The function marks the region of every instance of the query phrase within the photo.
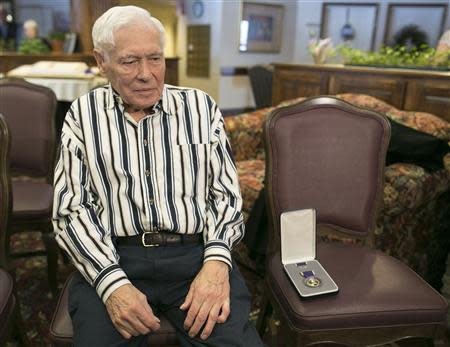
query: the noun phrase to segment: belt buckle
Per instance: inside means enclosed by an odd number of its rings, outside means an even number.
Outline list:
[[[154,244],[147,244],[145,241],[145,235],[148,234],[156,234],[159,232],[155,231],[152,231],[148,232],[144,232],[141,237],[142,245],[147,248],[152,247],[157,247],[160,245],[156,243]]]

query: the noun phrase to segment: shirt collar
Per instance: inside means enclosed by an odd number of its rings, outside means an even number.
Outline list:
[[[111,84],[109,83],[107,87],[108,88],[107,92],[106,109],[113,109],[116,104],[124,105],[123,100],[119,94],[113,89]],[[154,107],[154,109],[162,109],[163,112],[168,115],[172,115],[175,113],[170,109],[169,100],[168,89],[166,85],[164,85],[162,96],[158,103]]]

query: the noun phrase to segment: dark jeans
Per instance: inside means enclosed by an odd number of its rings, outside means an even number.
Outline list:
[[[147,296],[149,302],[156,316],[162,312],[176,329],[181,346],[215,346],[219,347],[236,346],[250,347],[263,345],[254,326],[248,319],[250,307],[250,296],[243,278],[235,263],[230,274],[231,298],[231,312],[226,322],[222,324],[216,324],[212,333],[206,341],[196,338],[191,339],[182,326],[187,313],[179,309],[187,294],[192,281],[203,265],[203,245],[181,245],[177,246],[148,248],[138,247],[119,247],[120,264],[134,285]],[[74,344],[81,347],[145,346],[145,336],[134,337],[129,340],[122,338],[113,325],[103,303],[91,286],[77,273],[71,286],[69,296],[69,311],[72,318],[74,333]]]

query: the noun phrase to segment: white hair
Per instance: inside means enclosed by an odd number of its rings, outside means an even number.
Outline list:
[[[36,21],[35,20],[29,19],[30,20],[26,20],[23,25],[24,28],[33,28],[38,29],[38,25]]]
[[[162,48],[164,48],[165,40],[165,30],[161,22],[150,14],[147,10],[136,6],[116,6],[109,9],[98,18],[93,25],[92,34],[94,49],[97,49],[106,54],[115,46],[114,35],[117,30],[125,26],[141,23],[150,25],[157,29],[160,34],[160,43]]]

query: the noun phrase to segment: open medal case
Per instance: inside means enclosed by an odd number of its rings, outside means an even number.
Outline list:
[[[313,209],[303,209],[301,210],[289,211],[281,214],[281,219],[280,223],[281,231],[281,258],[285,271],[298,292],[303,297],[308,297],[337,292],[339,288],[317,259],[316,258],[316,211]]]

